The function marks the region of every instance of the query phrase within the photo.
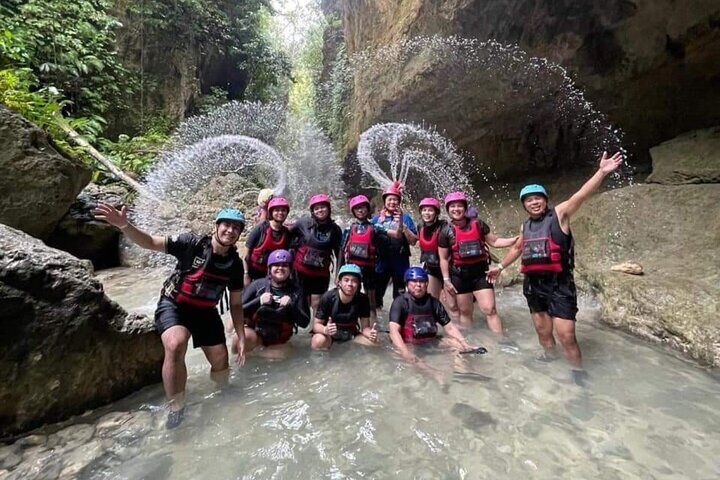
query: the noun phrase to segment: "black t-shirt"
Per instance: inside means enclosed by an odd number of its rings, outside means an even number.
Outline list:
[[[270,221],[265,220],[254,227],[248,235],[245,244],[249,252],[250,250],[258,247],[264,240],[264,235]],[[287,227],[281,226],[280,230],[271,229],[271,235],[274,240],[280,239],[283,233],[287,231]]]
[[[438,238],[438,245],[442,248],[451,248],[455,242],[455,231],[451,223],[447,223],[443,225]],[[481,231],[484,236],[488,235],[490,232],[490,228],[484,221],[477,219]],[[468,221],[465,226],[461,230],[465,231],[469,230],[471,221]]]
[[[422,228],[418,230],[418,235],[421,235],[421,230],[423,234],[423,240],[429,241],[436,230],[440,229],[440,233],[439,237],[448,226],[448,221],[442,220],[436,220],[433,224],[428,226],[424,222],[421,224]]]
[[[306,215],[297,220],[290,230],[293,239],[292,243],[294,249],[307,243],[314,234],[316,240],[324,245],[328,245],[331,250],[339,257],[339,250],[342,240],[342,230],[333,220],[322,223],[316,222],[312,216]]]
[[[370,304],[367,295],[359,291],[349,303],[345,304],[338,298],[339,293],[337,288],[328,291],[322,295],[315,316],[318,319],[322,320],[323,325],[327,324],[328,318],[337,318],[339,314],[343,316],[347,315],[356,321],[361,318],[368,318],[370,315]]]
[[[178,269],[183,270],[202,267],[205,261],[200,243],[210,241],[209,237],[198,235],[190,232],[166,237],[166,253],[172,255],[178,259]],[[238,291],[243,289],[244,267],[236,249],[232,247],[227,255],[211,254],[211,258],[207,273],[219,275],[229,276],[228,289],[232,291]]]
[[[389,322],[398,323],[402,328],[409,313],[408,302],[414,302],[421,308],[425,306],[427,302],[430,302],[431,308],[435,321],[443,326],[449,323],[450,319],[443,305],[435,298],[428,294],[425,297],[418,299],[408,293],[396,297],[392,304],[389,315]]]
[[[274,285],[269,278],[262,278],[254,281],[244,290],[242,299],[245,318],[251,318],[260,307],[260,298],[262,294],[267,292],[271,293],[275,301],[273,304],[263,306],[263,310],[269,319],[290,320],[302,327],[306,327],[309,323],[310,317],[307,301],[302,289],[294,281],[290,279],[282,285]],[[281,297],[288,295],[291,299],[291,303],[286,307],[281,307],[276,303]]]

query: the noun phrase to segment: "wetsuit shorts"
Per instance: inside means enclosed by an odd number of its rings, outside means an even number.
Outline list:
[[[155,327],[159,334],[173,326],[179,325],[188,329],[192,335],[193,347],[195,348],[225,344],[226,340],[223,323],[216,308],[196,308],[180,305],[165,296],[161,296],[155,312]]]
[[[264,322],[255,326],[255,331],[261,341],[262,345],[266,347],[269,346],[285,344],[289,341],[293,334],[293,326],[284,322],[279,324],[266,322]]]
[[[319,277],[309,276],[297,273],[298,282],[306,295],[322,295],[329,289],[330,277],[328,276]]]
[[[451,266],[450,272],[451,282],[459,294],[471,293],[479,290],[488,289],[493,289],[493,285],[487,281],[486,274],[488,268],[488,264],[483,262],[481,264],[458,267]]]
[[[552,317],[576,321],[577,307],[577,293],[572,273],[563,273],[557,274],[541,274],[525,275],[523,286],[523,293],[526,298],[531,313],[546,312]]]
[[[425,266],[425,270],[427,271],[428,275],[435,277],[437,279],[442,283],[443,283],[443,276],[440,267]]]
[[[362,280],[362,284],[366,292],[369,290],[375,290],[376,280],[376,274],[374,266],[361,266]]]

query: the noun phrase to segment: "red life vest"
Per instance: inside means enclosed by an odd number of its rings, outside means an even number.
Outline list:
[[[370,267],[375,265],[375,248],[373,241],[374,227],[368,223],[364,224],[365,229],[363,233],[358,233],[358,223],[353,223],[350,228],[348,239],[347,239],[345,251],[347,262],[356,264],[360,266]]]
[[[408,312],[402,328],[400,332],[404,342],[413,344],[424,343],[437,337],[438,330],[436,321],[432,306],[433,306],[432,298],[428,298],[424,305],[420,306],[410,294],[406,292],[403,296],[406,302]]]
[[[333,232],[328,233],[328,237],[326,241],[321,241],[316,238],[315,226],[310,228],[309,235],[304,239],[304,243],[296,250],[293,262],[293,268],[299,273],[311,277],[328,277],[330,274],[330,266],[331,260]]]
[[[438,238],[442,225],[438,225],[428,240],[425,234],[425,227],[420,227],[418,238],[421,254],[420,260],[428,267],[439,267]]]
[[[559,273],[563,271],[563,256],[564,252],[562,247],[553,239],[552,231],[553,223],[557,219],[554,209],[549,211],[539,220],[527,219],[523,224],[522,232],[523,236],[523,243],[520,272],[525,273]]]
[[[202,241],[203,264],[198,267],[192,267],[186,271],[176,271],[169,281],[165,291],[170,298],[177,303],[197,308],[214,308],[221,299],[230,279],[229,273],[225,275],[208,272],[212,257],[212,245],[210,241]],[[238,255],[233,247],[229,253],[229,261],[233,262],[232,255]]]
[[[263,234],[262,242],[259,245],[252,249],[249,258],[250,266],[255,270],[265,273],[267,272],[267,256],[272,252],[279,249],[283,249],[287,248],[288,240],[288,233],[286,228],[281,226],[281,235],[279,239],[274,239],[272,227],[268,223]]]
[[[489,257],[484,236],[477,221],[469,220],[470,229],[464,230],[453,224],[455,236],[455,241],[451,248],[452,252],[452,262],[453,266],[463,266],[479,264],[487,261]]]

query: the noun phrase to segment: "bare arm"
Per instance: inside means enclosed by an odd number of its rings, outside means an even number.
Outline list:
[[[389,335],[391,340],[393,344],[396,348],[401,356],[406,360],[413,363],[418,361],[418,359],[408,348],[401,336],[400,331],[400,325],[395,322],[389,322]]]
[[[517,236],[513,237],[499,237],[491,232],[486,235],[486,240],[489,245],[495,248],[506,248],[514,245],[518,237]]]
[[[623,156],[621,152],[617,152],[611,157],[607,156],[607,152],[604,152],[599,161],[599,167],[595,174],[573,195],[567,200],[557,205],[555,208],[561,223],[576,213],[582,205],[601,185],[605,177],[610,173],[617,169],[623,160]]]
[[[455,324],[452,321],[447,324],[443,326],[444,331],[446,335],[455,339],[461,345],[463,349],[469,349],[471,348],[467,342],[465,338]]]
[[[440,267],[442,274],[443,278],[444,288],[449,294],[455,294],[457,293],[455,289],[450,280],[450,268],[449,264],[450,252],[449,248],[438,247]]]
[[[491,283],[495,283],[495,282],[504,268],[506,268],[518,259],[522,253],[523,238],[522,233],[516,237],[515,243],[511,247],[510,249],[499,263],[500,265],[490,268],[486,275],[487,280]],[[522,225],[521,227],[521,233],[522,231]]]
[[[244,321],[244,317],[242,301],[242,291],[230,291],[230,313],[233,325],[238,338],[238,352],[236,361],[240,366],[244,365],[245,359],[245,344]]]
[[[162,236],[151,235],[141,230],[129,223],[127,216],[127,208],[124,206],[119,210],[108,204],[100,202],[93,212],[96,219],[103,220],[112,225],[118,228],[132,241],[139,246],[146,249],[162,252],[166,252],[166,238]]]

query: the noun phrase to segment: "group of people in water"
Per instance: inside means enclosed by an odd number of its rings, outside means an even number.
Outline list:
[[[449,220],[441,219],[442,203],[432,196],[421,200],[418,206],[421,221],[418,229],[409,214],[401,209],[403,187],[395,181],[382,193],[383,209],[371,215],[371,202],[364,194],[351,197],[348,204],[353,221],[344,232],[332,218],[331,197],[322,193],[309,198],[309,213],[288,226],[289,202],[279,195],[263,202],[260,220],[246,237],[246,253],[242,259],[236,245],[247,224],[243,213],[231,207],[218,212],[212,235],[201,235],[190,232],[165,237],[144,232],[129,222],[126,209],[100,203],[95,210],[95,216],[115,226],[139,246],[175,256],[178,266],[163,285],[154,320],[165,351],[162,373],[163,383],[170,405],[166,426],[173,429],[183,421],[187,375],[185,356],[190,337],[195,348],[201,348],[211,366],[211,376],[219,383],[227,382],[229,365],[225,326],[216,307],[227,290],[232,332],[231,349],[241,367],[248,353],[260,348],[266,356],[282,357],[288,341],[301,328],[311,327],[311,348],[328,350],[335,343],[351,341],[368,346],[379,345],[381,333],[387,333],[400,357],[419,364],[414,345],[440,342],[462,353],[486,353],[485,348],[467,343],[461,328],[472,323],[474,303],[480,308],[491,331],[502,337],[502,323],[496,311],[493,286],[501,272],[520,257],[524,280],[523,289],[537,334],[547,359],[553,359],[556,334],[567,359],[576,371],[581,372],[581,353],[575,337],[576,293],[573,277],[573,239],[568,220],[622,161],[621,153],[601,156],[597,172],[569,199],[551,207],[546,189],[536,183],[522,188],[519,198],[528,215],[517,237],[499,237],[470,210],[464,192],[449,192],[443,202]],[[387,331],[378,329],[377,314],[390,281],[393,301],[389,310]],[[488,246],[510,249],[493,267]],[[422,266],[410,266],[411,246],[419,244]],[[332,264],[337,265],[335,288],[330,289]]]

